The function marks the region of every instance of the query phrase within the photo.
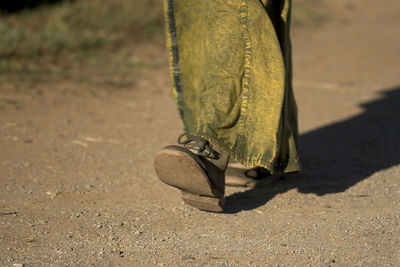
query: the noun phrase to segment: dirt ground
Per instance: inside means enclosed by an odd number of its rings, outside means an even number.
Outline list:
[[[106,90],[67,80],[60,80],[32,83],[31,89],[22,93],[11,83],[0,84],[0,266],[129,266],[139,265],[158,266],[226,266],[400,266],[400,2],[396,0],[338,0],[330,2],[329,19],[317,27],[299,27],[293,29],[294,61],[294,85],[299,108],[303,170],[302,174],[290,175],[271,183],[265,181],[254,188],[228,188],[226,212],[221,214],[203,212],[184,205],[177,190],[168,187],[157,179],[153,170],[153,157],[163,146],[174,143],[182,127],[170,92],[166,50],[161,43],[138,44],[131,49],[134,55],[145,60],[156,59],[166,63],[141,68],[135,84],[128,90]]]

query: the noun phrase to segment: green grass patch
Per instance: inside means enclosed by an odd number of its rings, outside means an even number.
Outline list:
[[[0,73],[16,72],[37,74],[43,72],[50,73],[78,65],[83,65],[93,61],[104,53],[113,52],[118,57],[119,47],[139,41],[149,39],[156,35],[162,35],[163,29],[163,18],[162,3],[158,0],[78,0],[74,1],[65,1],[57,4],[40,6],[34,9],[28,9],[15,13],[0,15]],[[128,59],[127,64],[131,65]]]
[[[162,26],[162,10],[160,0],[109,0],[105,1],[97,0],[77,0],[46,6],[42,6],[36,9],[28,10],[13,14],[2,14],[0,21],[0,34],[2,38],[0,45],[0,58],[15,57],[34,57],[46,54],[54,54],[64,51],[71,51],[91,49],[132,38],[146,38],[154,32],[161,32]]]

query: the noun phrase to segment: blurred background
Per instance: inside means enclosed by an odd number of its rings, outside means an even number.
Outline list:
[[[1,14],[0,25],[1,46],[0,51],[1,62],[0,71],[3,80],[15,79],[21,82],[25,80],[39,80],[43,78],[66,79],[78,80],[84,78],[89,83],[105,73],[118,76],[113,81],[103,80],[97,81],[98,84],[116,83],[122,86],[129,86],[131,81],[129,77],[133,69],[140,64],[135,57],[128,55],[125,48],[130,47],[139,41],[154,39],[162,40],[163,31],[162,4],[155,0],[129,1],[120,0],[104,1],[91,0],[87,1],[31,0],[23,1],[2,1],[0,5]],[[2,74],[7,74],[7,79]]]
[[[156,57],[148,61],[143,58],[150,46],[164,54],[163,17],[162,4],[156,0],[111,0],[106,2],[98,0],[25,0],[17,1],[5,0],[0,2],[0,81],[17,82],[19,87],[24,87],[24,83],[52,79],[65,79],[93,84],[100,87],[130,88],[136,78],[133,74],[142,66],[151,66],[156,67],[167,64],[165,57]],[[317,65],[324,65],[329,68],[337,69],[337,64],[343,63],[341,67],[359,68],[357,61],[367,65],[371,60],[383,65],[391,58],[380,58],[363,50],[372,45],[377,49],[394,49],[385,46],[381,31],[394,37],[394,30],[399,19],[397,9],[389,7],[394,4],[377,5],[374,1],[348,0],[329,1],[313,0],[294,0],[293,15],[293,27],[295,62],[302,70],[303,65],[300,60],[316,61]],[[322,45],[312,52],[318,54],[319,58],[301,50],[307,45],[304,40],[312,41],[319,37]],[[134,47],[145,43],[149,44],[137,50],[147,50],[142,52],[134,53]],[[308,35],[322,30],[326,33],[322,37]],[[336,75],[345,75],[350,72],[346,71]],[[335,44],[342,39],[339,47]]]
[[[164,59],[155,59],[150,62],[141,62],[138,56],[132,55],[131,48],[139,42],[148,42],[162,45],[164,41],[162,4],[156,0],[112,0],[108,1],[92,0],[85,1],[81,0],[25,0],[17,1],[5,0],[0,2],[0,34],[1,38],[0,51],[0,73],[2,81],[13,81],[21,83],[44,79],[71,79],[75,81],[84,80],[88,83],[94,82],[101,87],[130,87],[135,79],[132,74],[141,64],[154,65],[167,64]],[[328,13],[323,9],[321,1],[316,0],[306,1],[296,1],[294,16],[294,25],[298,27],[316,27],[329,19]],[[107,77],[101,77],[105,72]]]

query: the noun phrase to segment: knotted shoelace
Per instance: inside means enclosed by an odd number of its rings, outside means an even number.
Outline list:
[[[195,151],[195,153],[201,156],[206,157],[212,159],[217,159],[219,158],[218,153],[212,147],[210,143],[206,140],[200,137],[185,133],[179,136],[177,140],[178,144],[182,145],[186,148]]]

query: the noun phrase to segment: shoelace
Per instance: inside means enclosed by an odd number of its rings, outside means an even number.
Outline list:
[[[178,144],[182,145],[186,148],[194,150],[197,154],[202,156],[205,157],[213,159],[217,159],[219,158],[218,153],[212,147],[210,143],[206,140],[200,137],[185,133],[181,134],[178,138]]]

